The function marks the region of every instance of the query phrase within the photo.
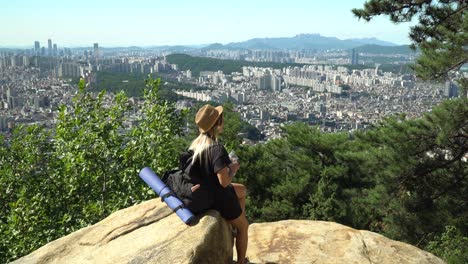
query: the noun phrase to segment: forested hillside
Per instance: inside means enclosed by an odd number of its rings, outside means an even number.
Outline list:
[[[226,74],[229,74],[233,72],[242,72],[242,67],[245,66],[268,67],[278,68],[278,69],[289,66],[297,66],[302,67],[302,64],[290,64],[267,62],[253,62],[237,60],[227,60],[210,58],[200,57],[195,57],[184,54],[172,54],[165,57],[170,64],[177,64],[181,70],[191,70],[194,76],[199,76],[200,71],[221,71]]]

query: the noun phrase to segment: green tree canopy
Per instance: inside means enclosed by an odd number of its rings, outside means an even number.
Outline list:
[[[174,104],[162,99],[159,87],[161,82],[148,77],[142,101],[136,103],[128,99],[122,91],[112,98],[102,91],[97,95],[86,89],[82,80],[71,105],[61,105],[56,126],[51,131],[37,125],[25,126],[18,126],[9,140],[0,137],[0,263],[7,263],[30,252],[51,241],[84,227],[95,223],[115,211],[135,204],[155,196],[154,192],[138,177],[138,172],[144,167],[150,167],[158,174],[176,166],[180,151],[179,144],[185,113],[176,111]]]

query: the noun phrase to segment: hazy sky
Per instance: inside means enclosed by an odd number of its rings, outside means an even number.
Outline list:
[[[41,41],[41,46],[46,46],[48,37],[59,46],[91,46],[95,42],[104,47],[117,46],[181,45],[238,42],[258,37],[290,37],[303,33],[318,33],[324,36],[337,37],[341,39],[348,38],[374,37],[399,44],[409,44],[408,34],[409,24],[395,25],[386,17],[378,18],[368,23],[354,17],[350,10],[356,7],[362,7],[365,0],[275,0],[235,0],[229,1],[213,0],[74,0],[1,0],[0,5],[0,46],[32,46],[35,40]]]

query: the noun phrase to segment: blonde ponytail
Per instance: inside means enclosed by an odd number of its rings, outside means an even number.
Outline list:
[[[217,142],[217,125],[216,125],[206,133],[200,133],[198,137],[193,141],[192,142],[188,150],[192,150],[194,152],[192,162],[192,165],[196,160],[198,157],[201,161],[203,151],[211,146],[216,142]]]

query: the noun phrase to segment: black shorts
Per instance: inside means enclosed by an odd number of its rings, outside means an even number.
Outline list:
[[[225,188],[216,188],[214,209],[220,212],[221,216],[227,220],[233,220],[239,217],[242,213],[242,211],[238,198],[232,185],[230,185]]]

